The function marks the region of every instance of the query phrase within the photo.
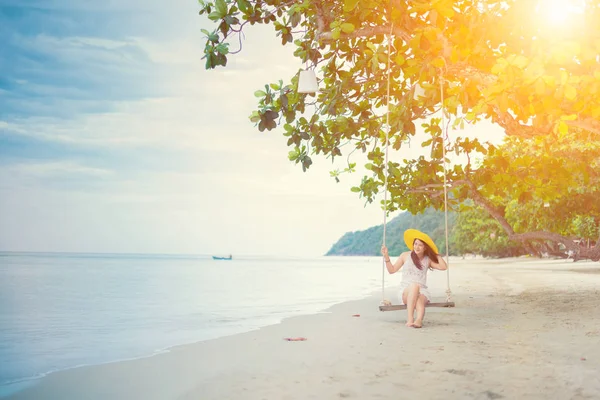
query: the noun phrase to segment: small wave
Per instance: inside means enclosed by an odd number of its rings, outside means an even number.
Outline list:
[[[50,371],[22,378],[12,379],[6,381],[0,382],[0,398],[6,397],[13,394],[17,393],[23,390],[36,384],[38,381],[54,371]]]
[[[156,350],[151,354],[143,355],[145,356],[122,358],[101,362],[79,364],[63,368],[52,369],[48,371],[21,378],[11,379],[1,382],[0,383],[0,398],[9,396],[10,395],[21,391],[36,384],[41,379],[53,373],[75,369],[79,368],[99,365],[103,365],[121,362],[142,359],[165,353],[169,353],[174,346],[169,347]]]
[[[30,376],[21,378],[11,379],[4,381],[0,382],[0,387],[24,382],[29,381],[40,379],[53,372],[55,372],[55,370],[51,370],[46,372],[37,374]]]

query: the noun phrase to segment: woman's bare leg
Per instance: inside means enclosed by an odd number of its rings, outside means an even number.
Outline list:
[[[414,326],[414,314],[417,302],[420,296],[420,287],[417,283],[413,283],[404,291],[403,296],[403,300],[407,307],[407,321],[406,326]]]
[[[417,316],[412,326],[416,328],[421,328],[422,326],[425,313],[425,306],[428,301],[425,295],[420,294],[417,301],[416,302],[416,310]]]

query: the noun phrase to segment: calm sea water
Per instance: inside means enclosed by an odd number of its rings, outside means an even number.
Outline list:
[[[319,312],[336,303],[363,297],[380,288],[382,263],[380,257],[326,257],[311,259],[237,257],[230,261],[215,261],[209,256],[184,256],[43,253],[0,253],[0,394],[5,394],[50,372],[74,367],[149,356],[175,345],[201,341],[251,330],[278,322],[289,316]]]

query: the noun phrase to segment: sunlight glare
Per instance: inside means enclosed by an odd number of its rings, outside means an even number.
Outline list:
[[[538,6],[538,10],[544,15],[546,23],[553,27],[560,27],[568,23],[573,16],[577,14],[582,14],[585,6],[585,2],[580,0],[541,0]]]

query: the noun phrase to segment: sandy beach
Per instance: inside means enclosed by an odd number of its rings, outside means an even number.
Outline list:
[[[405,311],[379,312],[381,292],[365,299],[339,304],[320,314],[295,317],[256,331],[190,345],[176,347],[165,353],[143,359],[73,369],[48,375],[37,384],[14,395],[9,399],[145,399],[203,399],[393,399],[414,397],[422,399],[600,399],[600,263],[534,259],[486,260],[480,258],[451,261],[450,283],[456,307],[448,309],[428,308],[423,329],[404,327]],[[443,302],[446,276],[443,271],[430,278],[433,293]],[[386,287],[385,297],[397,303],[395,287]],[[306,341],[284,341],[285,337],[305,337]]]

